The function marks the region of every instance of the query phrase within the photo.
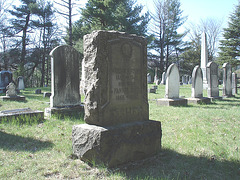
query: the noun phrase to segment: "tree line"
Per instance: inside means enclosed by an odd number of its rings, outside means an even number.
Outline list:
[[[20,0],[20,4],[15,5],[14,1],[8,1],[0,0],[0,24],[1,38],[0,63],[0,70],[10,70],[14,72],[14,77],[24,76],[26,85],[29,87],[45,86],[50,84],[50,79],[51,75],[49,54],[52,49],[57,46],[64,43],[74,47],[83,55],[83,36],[95,30],[115,30],[146,37],[148,44],[148,67],[150,74],[157,68],[159,76],[165,71],[172,62],[176,63],[179,67],[181,74],[186,74],[190,75],[194,67],[200,63],[201,55],[201,36],[202,32],[207,32],[208,41],[209,61],[215,61],[221,65],[225,62],[230,62],[234,68],[239,65],[239,51],[240,45],[239,41],[240,3],[236,6],[234,11],[230,16],[227,28],[223,29],[223,38],[219,41],[222,30],[220,21],[210,18],[202,21],[198,24],[191,24],[183,31],[179,33],[179,28],[181,28],[188,18],[182,15],[181,4],[181,0],[154,0],[154,9],[149,12],[143,12],[143,6],[138,4],[135,0],[88,0],[84,7],[79,8],[80,17],[78,21],[73,22],[73,8],[77,8],[74,0],[61,0],[54,3],[61,6],[61,10],[55,8],[53,3],[49,0]],[[63,35],[57,22],[57,16],[60,16],[68,20],[68,26],[65,27],[67,34]],[[217,52],[219,46],[220,51]]]

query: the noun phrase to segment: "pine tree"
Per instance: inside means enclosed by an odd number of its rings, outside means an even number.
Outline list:
[[[223,35],[224,39],[220,41],[220,49],[218,63],[221,65],[226,62],[229,62],[232,66],[233,67],[237,67],[235,66],[240,65],[240,37],[240,1],[239,3],[236,7],[234,12],[230,15],[230,17],[227,28],[224,28],[224,32]]]
[[[89,0],[86,4],[85,8],[81,9],[81,19],[74,24],[73,29],[73,38],[75,42],[82,38],[85,34],[90,33],[94,30],[111,30],[122,31],[131,34],[143,35],[142,36],[146,35],[147,27],[149,20],[149,13],[142,15],[141,14],[143,7],[140,5],[136,5],[135,0],[106,0],[102,1],[96,0]]]

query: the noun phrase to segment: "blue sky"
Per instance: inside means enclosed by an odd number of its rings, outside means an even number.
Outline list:
[[[188,19],[185,24],[192,23],[199,23],[201,19],[204,20],[208,18],[212,18],[223,21],[223,27],[227,27],[227,24],[229,16],[234,10],[234,7],[238,4],[238,0],[180,0],[181,4],[181,9],[183,10],[183,14],[184,16],[188,16]],[[145,8],[152,12],[154,11],[153,0],[137,0],[137,2],[145,6]]]

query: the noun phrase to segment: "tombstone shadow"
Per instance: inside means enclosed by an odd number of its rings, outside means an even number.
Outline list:
[[[44,141],[36,139],[29,137],[25,137],[17,135],[15,135],[0,131],[0,148],[4,150],[13,151],[21,151],[34,152],[49,148],[53,147],[54,145],[52,142],[48,141]]]
[[[175,151],[168,149],[162,149],[156,156],[140,161],[128,164],[114,169],[110,169],[110,171],[122,174],[126,179],[235,179],[240,177],[240,162],[236,161],[218,160],[215,156],[207,157],[201,156],[203,157],[197,157],[189,155],[181,154]]]

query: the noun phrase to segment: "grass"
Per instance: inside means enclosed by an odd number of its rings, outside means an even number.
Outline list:
[[[215,101],[211,104],[207,105],[190,105],[186,107],[160,107],[156,106],[155,99],[164,97],[164,86],[160,85],[156,94],[149,94],[150,120],[162,121],[162,149],[156,156],[140,161],[131,163],[112,169],[108,169],[103,166],[91,166],[77,159],[72,156],[72,143],[71,138],[72,126],[76,124],[84,123],[82,117],[69,117],[61,118],[55,117],[48,119],[41,123],[34,123],[30,125],[24,124],[18,124],[3,122],[0,125],[0,179],[147,179],[145,180],[157,179],[240,179],[240,95],[234,97]],[[22,95],[26,96],[26,102],[1,102],[0,110],[23,108],[29,107],[33,109],[43,110],[49,106],[49,98],[43,98],[43,95],[38,95],[34,94],[36,88],[29,89],[22,91]],[[180,87],[180,96],[191,97],[191,88],[188,84]],[[47,87],[41,91],[51,91]],[[206,96],[206,90],[203,95]]]

